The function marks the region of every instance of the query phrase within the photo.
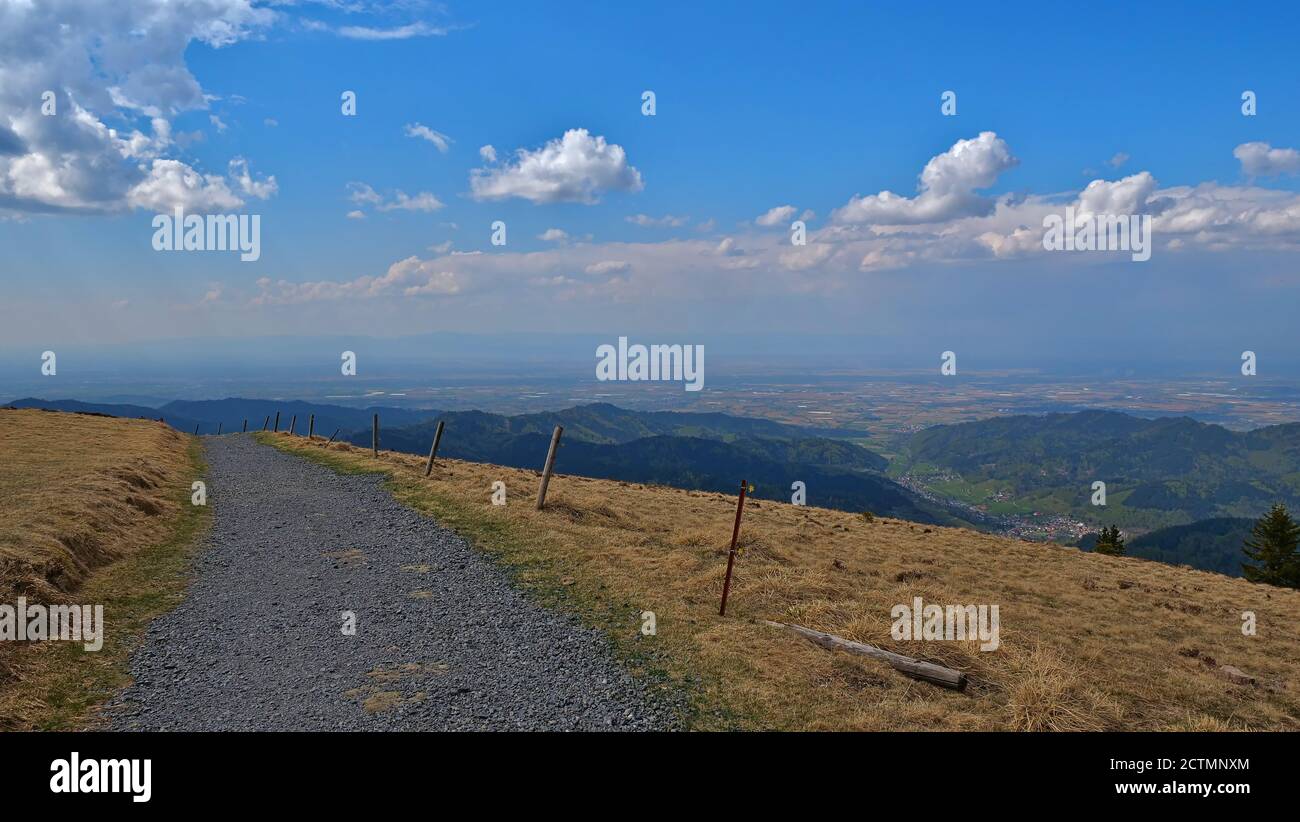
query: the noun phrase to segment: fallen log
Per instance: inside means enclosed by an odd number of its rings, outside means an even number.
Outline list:
[[[788,628],[817,645],[832,650],[839,650],[883,661],[906,675],[959,691],[963,690],[967,682],[967,675],[960,671],[898,654],[870,645],[844,639],[840,637],[794,624],[761,620],[764,624],[774,627]]]

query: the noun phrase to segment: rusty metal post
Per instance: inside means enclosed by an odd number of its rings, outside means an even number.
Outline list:
[[[747,481],[742,480],[741,484],[732,537],[722,595],[720,611],[720,616],[725,616],[726,607],[735,557],[743,507],[748,487]]]

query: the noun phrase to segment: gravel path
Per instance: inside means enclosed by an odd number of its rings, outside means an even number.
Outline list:
[[[184,603],[154,622],[132,660],[133,683],[109,705],[110,727],[126,730],[658,730],[674,728],[674,710],[647,692],[611,658],[606,641],[596,632],[527,600],[497,568],[453,532],[394,501],[374,475],[343,475],[238,435],[205,438],[210,473],[207,490],[215,521]],[[343,634],[342,611],[356,613],[356,635]]]

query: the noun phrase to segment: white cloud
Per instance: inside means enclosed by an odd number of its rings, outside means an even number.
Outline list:
[[[446,154],[449,150],[452,140],[444,134],[433,130],[419,123],[405,125],[404,131],[406,136],[425,140],[433,144],[441,154]]]
[[[274,282],[268,278],[260,278],[257,283],[260,293],[249,301],[254,305],[288,304],[345,299],[388,297],[453,296],[461,293],[467,287],[465,278],[431,260],[422,260],[413,256],[392,264],[384,275],[379,277],[363,276],[351,281],[312,281],[297,283],[282,280]]]
[[[189,212],[215,212],[232,211],[243,205],[243,200],[231,191],[225,179],[214,175],[203,175],[178,160],[155,159],[149,168],[147,177],[129,190],[126,195],[126,201],[131,207],[161,212],[169,212],[178,206]]]
[[[395,191],[391,198],[386,198],[366,183],[350,182],[347,186],[350,201],[355,204],[373,206],[377,211],[384,212],[399,210],[430,212],[443,208],[444,204],[434,195],[428,192],[421,192],[415,195],[409,195],[400,189]]]
[[[514,162],[500,167],[475,169],[470,176],[471,193],[475,200],[497,200],[515,197],[526,199],[536,204],[563,202],[594,204],[608,191],[639,191],[644,187],[640,173],[628,163],[622,146],[607,143],[603,136],[591,136],[586,129],[571,129],[559,138],[534,151],[518,149]]]
[[[337,33],[343,37],[351,39],[376,41],[381,40],[403,40],[417,37],[438,36],[446,35],[450,29],[423,22],[417,22],[398,27],[388,28],[377,28],[362,26],[344,26],[337,29]]]
[[[1126,163],[1130,158],[1128,154],[1123,152],[1116,152],[1108,162],[1108,164],[1114,168],[1118,168]]]
[[[347,213],[346,216],[349,219],[358,220],[365,219],[365,213],[360,210],[352,210]]]
[[[784,223],[788,220],[796,213],[797,209],[792,205],[784,205],[771,208],[766,212],[755,219],[755,223],[760,226],[769,227],[780,225]]]
[[[607,260],[594,263],[589,265],[584,268],[585,273],[593,275],[605,275],[613,273],[620,273],[628,271],[631,267],[629,263],[625,261]]]
[[[567,242],[569,238],[568,233],[559,228],[550,228],[538,235],[538,239],[548,242]]]
[[[1214,183],[1162,189],[1149,171],[1114,180],[1097,180],[1071,195],[1001,197],[995,201],[992,213],[921,226],[888,227],[835,224],[809,233],[807,246],[792,246],[785,233],[757,230],[716,239],[564,244],[528,252],[449,252],[449,247],[433,247],[438,256],[422,261],[408,257],[383,277],[268,286],[259,299],[297,302],[345,297],[398,298],[498,293],[515,295],[520,285],[540,288],[553,299],[631,300],[691,294],[701,299],[730,296],[741,290],[752,297],[816,293],[830,296],[859,286],[864,272],[978,263],[982,268],[1000,261],[1051,253],[1054,265],[1092,265],[1113,258],[1100,254],[1065,255],[1042,250],[1042,218],[1073,206],[1078,214],[1111,212],[1151,214],[1156,253],[1181,254],[1235,250],[1300,250],[1300,194],[1252,187],[1225,187]]]
[[[653,218],[644,214],[637,214],[637,215],[625,217],[625,220],[630,223],[641,227],[648,228],[680,227],[688,222],[690,218],[685,216],[666,215],[659,218]]]
[[[1234,156],[1240,161],[1243,173],[1253,177],[1262,177],[1282,175],[1291,175],[1300,173],[1300,151],[1289,148],[1274,148],[1266,142],[1252,142],[1239,145],[1233,151]]]
[[[238,208],[243,200],[231,190],[239,184],[197,170],[165,154],[172,148],[171,118],[182,112],[207,109],[209,100],[185,63],[186,48],[195,41],[217,49],[258,36],[274,23],[278,13],[248,0],[206,0],[178,3],[126,0],[110,3],[84,3],[67,0],[6,3],[0,17],[0,163],[0,212],[73,211],[110,214],[133,208],[209,207]],[[44,90],[55,90],[58,116],[44,117],[40,112]]]
[[[1077,215],[1127,215],[1149,212],[1149,201],[1157,186],[1156,179],[1148,172],[1144,171],[1115,181],[1092,180],[1080,194],[1075,204]]]
[[[397,210],[431,212],[443,208],[444,204],[429,192],[421,192],[411,197],[401,190],[396,190],[392,200],[377,205],[377,209],[382,212]]]
[[[259,199],[265,200],[278,192],[278,185],[273,175],[262,181],[257,181],[252,179],[249,169],[248,161],[241,157],[236,157],[229,162],[229,176],[238,184],[241,191],[246,195]]]
[[[780,265],[789,271],[803,271],[820,266],[836,251],[835,247],[829,244],[819,243],[815,243],[802,246],[792,246],[791,250],[780,253],[779,258]]]
[[[983,132],[977,138],[960,140],[944,153],[933,157],[921,171],[917,196],[911,198],[885,191],[865,197],[856,196],[831,215],[836,222],[846,224],[907,225],[943,222],[957,218],[986,215],[994,211],[995,201],[979,195],[974,191],[991,187],[1001,173],[1015,166],[1018,162],[1011,154],[1005,142],[992,132]]]
[[[497,163],[497,154],[495,149],[491,144],[480,147],[479,153],[484,162],[491,163]]]

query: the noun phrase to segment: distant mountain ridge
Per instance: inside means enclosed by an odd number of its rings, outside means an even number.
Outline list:
[[[1300,424],[1292,423],[1239,432],[1183,417],[1146,419],[1109,411],[1085,411],[1076,413],[1002,417],[926,429],[911,436],[895,471],[911,471],[918,475],[940,471],[956,472],[966,484],[1038,507],[1074,512],[1082,517],[1118,517],[1121,508],[1145,527],[1159,527],[1222,516],[1255,517],[1274,502],[1300,504]],[[1090,506],[1093,481],[1107,483],[1107,510]],[[1124,525],[1123,518],[1108,520]]]
[[[555,470],[564,473],[701,490],[732,492],[741,478],[751,481],[759,498],[790,501],[794,481],[805,483],[808,504],[940,524],[972,525],[949,510],[916,495],[878,473],[888,464],[884,458],[853,443],[821,437],[791,437],[788,432],[803,430],[774,423],[750,427],[724,415],[704,415],[712,425],[722,425],[728,430],[786,431],[786,438],[734,436],[728,439],[666,434],[627,439],[626,414],[640,415],[604,404],[580,408],[598,419],[584,415],[574,437],[565,421],[569,412],[509,417],[479,411],[446,413],[438,418],[446,424],[440,456],[528,469],[540,469],[556,419],[566,426]],[[415,454],[427,454],[437,423],[430,420],[415,425],[381,431],[381,448]],[[354,431],[345,441],[361,446],[370,445],[369,430]],[[696,430],[701,420],[692,420],[690,425],[669,425],[669,430]]]

